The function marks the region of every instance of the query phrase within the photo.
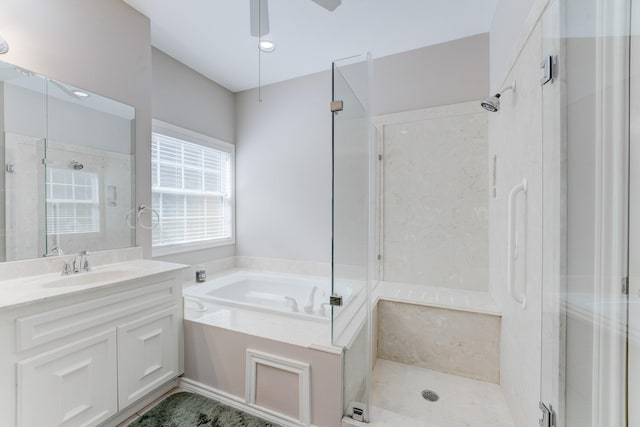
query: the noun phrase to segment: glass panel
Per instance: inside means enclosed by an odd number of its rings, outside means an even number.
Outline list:
[[[369,238],[372,227],[370,204],[374,181],[369,178],[373,159],[370,140],[370,59],[367,54],[333,63],[333,100],[343,102],[343,110],[333,115],[333,237],[332,264],[332,291],[343,298],[343,307],[333,307],[332,330],[332,343],[345,348],[343,390],[344,413],[357,419],[367,419],[370,383],[371,361],[371,334],[369,298],[370,243],[374,240]]]
[[[5,172],[1,177],[0,188],[5,189],[0,198],[0,261],[12,261],[65,253],[74,253],[84,250],[102,250],[129,247],[135,245],[135,231],[128,226],[125,219],[134,206],[134,153],[135,108],[120,103],[38,75],[11,64],[0,62],[0,155]]]
[[[1,164],[6,165],[5,172],[0,175],[4,191],[0,203],[4,205],[0,210],[0,261],[10,261],[40,257],[46,253],[45,240],[45,199],[33,195],[44,195],[44,168],[42,162],[44,157],[47,123],[47,86],[46,79],[15,66],[0,62],[0,146]],[[64,192],[64,187],[55,190]]]
[[[640,407],[637,403],[640,399],[640,220],[640,157],[640,1],[632,0],[630,51],[630,80],[629,84],[630,98],[630,190],[629,231],[630,238],[629,255],[628,338],[628,374],[627,378],[628,390],[627,402],[628,418],[628,426],[640,425]]]
[[[134,245],[135,239],[134,231],[126,225],[125,218],[134,208],[134,140],[135,112],[134,108],[51,79],[47,79],[47,112],[46,177],[47,193],[43,193],[47,204],[46,220],[47,228],[46,237],[47,253],[58,254],[57,247],[67,253],[75,253],[85,250],[95,251],[130,247]],[[61,184],[66,188],[64,197],[58,196]]]
[[[552,406],[556,427],[587,427],[637,425],[640,421],[632,416],[638,398],[633,395],[638,380],[627,376],[627,350],[630,376],[640,353],[634,353],[633,330],[633,305],[628,305],[624,277],[629,274],[631,299],[640,290],[639,269],[634,266],[633,258],[640,259],[637,248],[640,239],[633,240],[640,227],[632,221],[638,214],[639,171],[638,150],[634,145],[633,132],[629,148],[629,28],[630,4],[628,0],[581,2],[569,0],[556,0],[549,5],[543,18],[543,59],[553,55],[557,60],[555,81],[543,87],[543,297],[542,318],[541,401]],[[627,406],[631,411],[627,420]],[[627,343],[627,326],[630,339]]]
[[[558,415],[564,413],[564,397],[560,374],[563,366],[566,314],[560,309],[565,295],[566,247],[566,237],[563,231],[566,230],[566,144],[565,120],[563,107],[566,82],[566,68],[558,66],[553,81],[543,86],[542,92],[543,148],[543,236],[543,279],[541,329],[541,394],[540,401],[549,406]],[[565,58],[565,42],[561,37],[561,28],[564,24],[563,17],[562,1],[558,0],[550,4],[542,21],[543,36],[542,45],[542,58],[551,57],[556,64]],[[558,417],[558,427],[564,423]]]

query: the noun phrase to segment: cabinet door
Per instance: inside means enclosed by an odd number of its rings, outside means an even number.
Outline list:
[[[18,423],[19,427],[66,426],[94,426],[117,412],[117,376],[116,333],[113,329],[22,361],[17,363],[18,409]]]
[[[179,321],[176,307],[171,307],[130,323],[118,327],[118,361],[119,365],[118,378],[119,406],[121,410],[172,378],[178,375],[178,331]]]

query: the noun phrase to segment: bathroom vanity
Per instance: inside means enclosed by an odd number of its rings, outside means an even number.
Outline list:
[[[183,265],[140,259],[138,248],[92,255],[104,259],[89,272],[65,276],[60,273],[66,260],[65,256],[0,264],[0,399],[3,409],[0,413],[0,426],[36,427],[70,425],[98,425],[124,410],[182,373],[182,314],[181,293]]]

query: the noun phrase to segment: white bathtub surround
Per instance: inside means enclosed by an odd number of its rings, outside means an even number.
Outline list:
[[[228,274],[219,276],[204,283],[189,287],[184,290],[184,297],[191,300],[197,299],[207,302],[223,304],[233,307],[248,308],[264,312],[275,313],[291,317],[322,321],[330,319],[330,311],[321,305],[328,301],[331,291],[331,285],[328,278],[311,276],[241,270],[234,270]],[[350,287],[344,295],[344,305],[347,306],[355,289]]]
[[[493,315],[481,314],[401,303],[382,301],[378,305],[378,357],[384,359],[469,378],[498,384],[500,377],[499,367],[500,317]]]
[[[339,427],[342,407],[340,400],[342,385],[342,350],[302,346],[283,341],[276,337],[271,339],[251,333],[242,332],[241,328],[235,329],[207,324],[206,319],[185,322],[185,347],[191,350],[185,353],[185,373],[181,383],[183,388],[201,393],[240,409],[276,422],[284,426],[316,426]],[[277,325],[284,332],[295,336],[297,326],[301,326],[300,331],[315,322],[288,319],[287,323]],[[286,384],[290,398],[286,400],[267,398],[264,393],[277,391]],[[268,355],[257,362],[261,366],[256,375],[247,375],[253,361],[251,354]],[[271,316],[253,311],[261,318],[248,319],[250,323],[263,322]],[[303,408],[311,408],[311,424],[303,423],[307,415]],[[304,366],[309,366],[309,383],[304,382]],[[265,331],[276,325],[267,321]],[[232,309],[242,316],[242,309]],[[309,392],[304,391],[308,384]],[[325,333],[330,336],[328,328]]]
[[[488,289],[488,202],[489,192],[487,114],[477,102],[473,102],[377,117],[379,130],[383,137],[383,262],[384,280],[388,281],[421,284],[436,284],[443,287],[484,291]]]
[[[240,269],[255,270],[260,270],[284,273],[309,275],[316,276],[329,276],[331,271],[329,263],[324,262],[304,261],[296,260],[261,257],[235,256],[236,267]]]
[[[515,427],[499,385],[477,381],[443,373],[409,366],[385,360],[378,360],[374,371],[373,380],[371,415],[373,422],[368,426],[377,427],[468,427]],[[422,398],[421,392],[426,389],[435,391],[439,396],[439,401],[430,402]]]
[[[185,286],[189,286],[195,284],[195,272],[198,266],[202,265],[206,272],[208,278],[214,277],[220,274],[236,268],[236,257],[228,257],[224,258],[218,259],[191,265],[183,271],[183,282]]]

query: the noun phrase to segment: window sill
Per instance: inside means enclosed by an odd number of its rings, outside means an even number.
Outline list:
[[[228,239],[222,240],[201,242],[166,246],[152,248],[152,257],[157,257],[178,254],[200,250],[210,249],[218,247],[233,245],[236,243],[234,238],[232,239]]]

